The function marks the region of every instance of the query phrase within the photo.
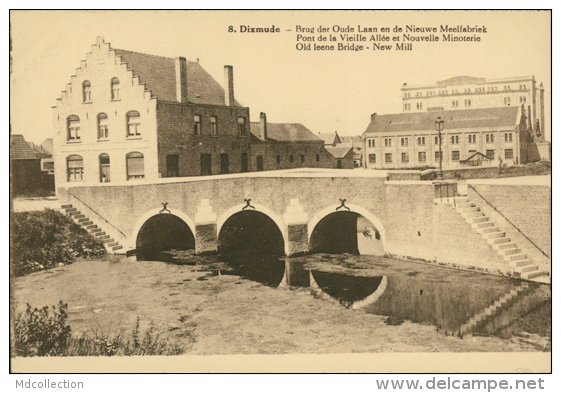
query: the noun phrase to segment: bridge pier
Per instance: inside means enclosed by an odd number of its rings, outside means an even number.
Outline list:
[[[307,252],[309,250],[308,221],[308,215],[304,212],[304,208],[300,205],[298,197],[290,200],[290,205],[288,206],[283,218],[286,226],[288,243],[285,247],[285,252],[287,256],[291,256]]]
[[[218,249],[217,217],[209,203],[209,199],[202,199],[195,216],[195,251],[197,254],[206,253],[216,253]]]

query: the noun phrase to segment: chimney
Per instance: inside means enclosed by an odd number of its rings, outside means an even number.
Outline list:
[[[371,115],[371,121],[374,121],[375,117],[377,114],[378,113],[374,113],[372,114]]]
[[[225,106],[234,106],[234,90],[233,71],[233,67],[229,65],[224,65],[225,88]]]
[[[188,102],[187,89],[187,65],[186,58],[182,57],[176,57],[175,60],[175,67],[176,89],[176,98],[178,102],[186,103]]]
[[[265,140],[267,140],[267,121],[266,114],[263,112],[261,112],[260,115],[260,122],[259,135],[260,139]]]

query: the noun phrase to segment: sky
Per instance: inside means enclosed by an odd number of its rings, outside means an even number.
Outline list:
[[[531,11],[279,11],[11,11],[13,71],[10,80],[10,110],[12,133],[21,134],[29,141],[40,143],[53,135],[51,108],[99,35],[114,48],[170,57],[184,56],[189,60],[197,60],[223,86],[224,64],[234,66],[234,86],[236,100],[250,108],[251,121],[259,121],[259,112],[265,112],[269,122],[289,122],[302,123],[316,134],[338,131],[340,135],[360,135],[365,131],[372,113],[385,114],[401,112],[402,105],[400,87],[405,83],[412,85],[426,84],[456,76],[495,78],[534,75],[538,84],[543,81],[546,95],[546,107],[551,108],[551,32],[550,13]],[[415,42],[411,51],[373,51],[371,42],[357,43],[371,48],[363,51],[318,51],[296,50],[298,42],[323,45],[330,42],[318,42],[318,27],[329,28],[332,35],[334,29],[352,27],[357,34],[358,27],[390,27],[390,36],[403,34],[392,32],[395,26],[438,27],[446,24],[450,26],[465,25],[485,27],[488,32],[479,34],[481,42],[442,42],[442,33],[438,32],[441,42]],[[280,33],[240,33],[240,25],[255,27],[279,27]],[[297,34],[314,37],[314,42],[297,41]],[[550,140],[550,119],[546,113],[546,138]],[[314,29],[314,34],[296,31],[298,27]],[[229,25],[238,32],[229,32]]]

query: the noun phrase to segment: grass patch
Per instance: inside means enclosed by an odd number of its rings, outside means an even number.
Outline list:
[[[60,263],[69,263],[78,257],[89,257],[102,255],[106,252],[102,242],[90,234],[80,226],[75,223],[68,217],[52,209],[46,209],[42,211],[10,213],[10,269],[13,276],[21,276],[36,271],[55,267]]]
[[[72,335],[70,326],[66,324],[67,315],[67,305],[61,302],[57,305],[50,308],[46,306],[41,309],[35,308],[28,304],[26,312],[16,316],[13,325],[13,355],[25,357],[46,356],[135,356],[158,355],[179,355],[191,348],[194,342],[193,328],[183,333],[183,342],[172,342],[168,339],[162,339],[160,331],[156,331],[154,325],[150,323],[149,328],[142,333],[140,327],[140,317],[137,317],[136,324],[131,333],[130,338],[125,338],[121,333],[112,335],[96,331],[82,335]]]

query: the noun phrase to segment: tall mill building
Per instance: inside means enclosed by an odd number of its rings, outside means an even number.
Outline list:
[[[53,108],[55,173],[57,187],[78,183],[91,185],[109,183],[156,181],[161,178],[221,174],[302,167],[334,168],[336,161],[325,149],[320,139],[300,124],[282,125],[270,125],[267,135],[266,117],[262,115],[259,127],[250,124],[250,111],[236,100],[234,94],[233,67],[224,66],[224,88],[209,75],[197,61],[188,61],[183,57],[171,58],[112,48],[99,36],[96,43],[78,68]]]
[[[405,113],[414,112],[422,112],[438,110],[452,110],[494,108],[525,105],[529,131],[540,138],[544,135],[545,120],[544,105],[544,93],[543,82],[537,88],[534,76],[528,76],[492,79],[479,78],[466,76],[459,76],[425,85],[409,85],[405,83],[401,88],[403,105],[401,110]]]

